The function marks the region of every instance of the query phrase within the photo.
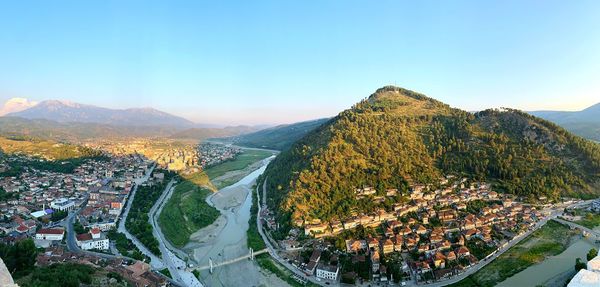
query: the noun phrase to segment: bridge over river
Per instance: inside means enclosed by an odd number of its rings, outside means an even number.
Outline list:
[[[593,239],[597,241],[600,240],[600,232],[596,231],[593,230],[586,227],[573,222],[564,220],[559,218],[555,218],[554,220],[561,223],[569,226],[569,227],[578,229],[582,231],[583,231],[584,236]]]
[[[190,271],[196,270],[200,271],[204,270],[208,270],[212,273],[215,268],[224,266],[236,263],[247,259],[254,260],[255,256],[269,252],[267,248],[263,249],[255,252],[253,249],[250,249],[248,254],[247,255],[239,256],[240,257],[230,259],[219,262],[215,262],[212,258],[209,258],[209,262],[207,265],[199,266],[191,268],[186,268]]]

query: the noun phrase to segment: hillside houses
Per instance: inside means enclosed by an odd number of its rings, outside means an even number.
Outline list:
[[[304,234],[315,238],[334,237],[347,230],[351,230],[360,226],[377,230],[378,237],[359,238],[353,237],[345,240],[345,250],[346,254],[367,255],[370,259],[372,280],[385,282],[388,270],[381,262],[381,256],[387,258],[396,253],[410,254],[409,268],[423,280],[427,278],[441,279],[460,272],[464,269],[475,264],[504,243],[535,224],[543,216],[538,210],[525,206],[508,196],[500,195],[490,189],[490,185],[483,183],[467,184],[466,180],[462,179],[437,189],[424,185],[416,185],[412,187],[409,194],[403,196],[410,198],[407,203],[396,203],[388,210],[380,208],[366,214],[355,214],[340,221],[322,222],[316,219],[304,221]],[[377,201],[380,193],[369,187],[356,189],[356,198],[364,200],[372,199]],[[399,196],[398,190],[384,192],[386,196]],[[479,246],[473,254],[471,247]]]

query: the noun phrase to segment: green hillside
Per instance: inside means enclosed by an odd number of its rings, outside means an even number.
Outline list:
[[[0,177],[7,176],[16,176],[20,174],[28,168],[34,168],[40,170],[44,170],[70,173],[85,161],[89,159],[104,160],[105,158],[100,151],[78,145],[68,144],[47,140],[32,139],[19,137],[5,138],[0,136],[0,163],[3,162],[5,157],[13,158],[7,164],[7,169],[0,173]],[[21,158],[19,155],[27,156]]]
[[[590,196],[599,184],[600,166],[600,146],[576,136],[549,122],[516,110],[489,110],[473,114],[454,108],[418,93],[395,87],[385,87],[311,132],[297,142],[288,150],[281,153],[267,168],[270,205],[280,210],[279,216],[288,219],[307,219],[318,218],[324,220],[343,219],[353,212],[369,212],[381,207],[390,209],[392,204],[403,200],[402,196],[379,203],[355,199],[354,192],[356,187],[373,186],[381,193],[387,188],[397,188],[405,194],[412,183],[437,183],[439,176],[451,174],[489,181],[496,190],[513,194],[534,202],[542,195],[554,200],[562,196]]]
[[[233,140],[237,145],[258,148],[263,148],[277,150],[286,150],[295,142],[310,132],[328,121],[330,119],[316,119],[318,120],[307,121],[286,125],[282,125],[235,137]]]

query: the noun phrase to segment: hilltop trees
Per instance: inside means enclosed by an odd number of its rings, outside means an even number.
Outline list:
[[[411,183],[436,183],[440,176],[451,174],[492,182],[495,189],[534,201],[543,196],[555,200],[564,195],[579,196],[590,194],[600,175],[600,149],[598,145],[572,135],[556,125],[515,110],[488,110],[473,114],[456,109],[417,93],[394,87],[385,87],[313,131],[278,156],[267,168],[269,194],[267,203],[280,208],[279,220],[319,218],[326,221],[345,218],[354,212],[368,213],[378,208],[389,209],[393,203],[401,202]],[[373,186],[380,195],[388,188],[398,188],[400,196],[390,201],[379,204],[355,198],[355,188]]]

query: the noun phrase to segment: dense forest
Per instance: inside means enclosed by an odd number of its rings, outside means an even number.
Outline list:
[[[600,165],[600,146],[576,136],[552,123],[513,109],[492,110],[470,113],[452,108],[445,104],[417,93],[397,87],[384,87],[327,123],[315,129],[278,156],[267,168],[269,204],[279,210],[280,222],[289,222],[289,218],[298,219],[318,218],[324,220],[343,219],[353,212],[370,212],[378,208],[390,208],[392,204],[404,200],[401,195],[377,204],[367,199],[355,200],[354,192],[357,187],[374,186],[381,195],[388,188],[397,188],[405,195],[410,185],[415,183],[436,184],[441,176],[451,174],[491,182],[495,190],[516,195],[530,201],[536,201],[543,196],[551,200],[557,200],[562,196],[589,197],[599,185]]]

